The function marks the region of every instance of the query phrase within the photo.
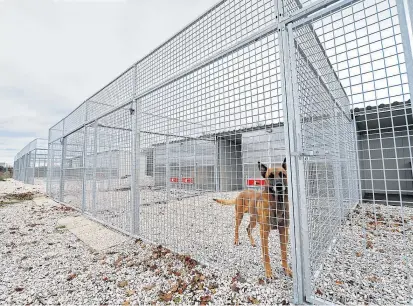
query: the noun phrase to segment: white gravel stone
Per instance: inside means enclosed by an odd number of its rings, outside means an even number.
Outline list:
[[[124,304],[136,305],[140,304],[163,303],[170,298],[172,302],[187,304],[200,304],[203,298],[217,304],[250,303],[254,301],[268,305],[288,303],[291,296],[292,280],[283,276],[279,261],[279,250],[278,239],[273,239],[271,247],[275,280],[259,284],[263,272],[259,245],[253,249],[249,246],[245,232],[241,234],[241,245],[237,247],[232,246],[233,232],[232,220],[224,223],[215,240],[201,241],[208,249],[208,259],[215,259],[215,266],[191,265],[190,258],[171,253],[164,249],[131,238],[120,245],[101,251],[95,251],[89,248],[65,228],[56,226],[58,219],[80,215],[75,211],[59,209],[61,206],[46,198],[39,197],[35,200],[0,206],[0,304],[80,304],[85,305]],[[370,204],[363,204],[344,226],[340,227],[340,238],[329,254],[313,286],[315,294],[334,303],[355,304],[385,304],[408,303],[413,299],[411,287],[411,253],[405,252],[412,249],[412,211],[406,208],[404,214],[409,217],[404,227],[404,233],[396,232],[393,224],[400,212],[397,207],[379,207],[385,220],[378,228],[362,230],[370,219],[368,212],[374,207]],[[40,195],[41,189],[12,181],[0,183],[0,194],[32,191]],[[372,240],[373,248],[366,249],[366,241],[362,236]],[[190,246],[184,248],[198,254],[197,245]],[[214,218],[219,216],[225,209],[218,208]],[[222,243],[222,248],[215,248],[218,243]],[[236,278],[237,270],[242,273]],[[356,252],[363,253],[358,258]],[[172,289],[173,295],[167,295]]]

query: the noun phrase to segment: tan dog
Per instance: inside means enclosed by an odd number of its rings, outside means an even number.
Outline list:
[[[265,269],[265,274],[267,278],[273,278],[269,255],[268,239],[270,230],[278,228],[281,248],[282,266],[286,275],[292,276],[292,272],[288,266],[287,259],[288,230],[289,228],[289,209],[287,184],[286,160],[285,158],[281,167],[269,168],[258,161],[258,166],[262,176],[265,180],[264,189],[260,192],[252,190],[244,190],[233,200],[213,199],[217,202],[223,205],[235,205],[236,222],[235,229],[235,245],[239,245],[239,229],[244,213],[250,213],[250,222],[247,228],[248,237],[252,246],[255,246],[255,242],[252,236],[252,232],[258,220],[260,227],[260,234],[263,260]]]

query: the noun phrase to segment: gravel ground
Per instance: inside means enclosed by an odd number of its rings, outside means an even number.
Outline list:
[[[338,243],[334,247],[325,260],[323,269],[316,280],[313,289],[317,296],[333,302],[349,305],[371,304],[376,305],[386,305],[413,303],[413,209],[405,206],[402,211],[400,207],[370,204],[363,204],[357,206],[344,226],[340,227]]]
[[[2,205],[0,209],[0,255],[2,259],[0,263],[0,304],[121,304],[125,305],[141,303],[146,304],[172,301],[190,304],[212,302],[220,304],[251,303],[287,304],[288,294],[281,295],[279,288],[281,283],[291,283],[289,279],[278,279],[268,282],[256,277],[249,277],[226,270],[219,271],[199,264],[189,256],[172,254],[169,250],[144,243],[139,240],[131,239],[121,245],[99,252],[90,249],[64,228],[57,228],[56,223],[60,218],[79,215],[76,211],[60,205],[44,197],[39,197],[34,200],[19,203]]]
[[[233,208],[220,206],[210,201],[216,194],[206,194],[193,198],[181,197],[166,204],[161,202],[155,205],[143,206],[141,212],[141,235],[157,243],[153,245],[132,238],[121,245],[99,252],[90,249],[64,228],[56,228],[56,222],[61,218],[80,214],[41,196],[40,189],[9,180],[0,184],[0,202],[2,193],[22,193],[30,191],[41,197],[36,199],[14,204],[0,204],[0,292],[0,304],[138,304],[144,304],[172,302],[192,304],[197,303],[235,304],[240,303],[287,304],[291,295],[292,280],[281,274],[278,237],[277,232],[271,233],[270,245],[272,265],[276,279],[271,281],[265,281],[261,278],[264,274],[260,254],[258,226],[254,234],[258,247],[251,248],[244,230],[240,232],[241,246],[233,247]],[[340,238],[324,261],[323,269],[313,283],[314,294],[335,303],[354,304],[405,304],[412,299],[413,210],[406,208],[403,213],[405,219],[400,219],[400,208],[365,204],[358,206],[345,225],[338,228]],[[127,212],[127,207],[112,206],[118,208],[110,214],[106,213],[107,208],[100,211],[102,217],[119,221]],[[171,246],[181,254],[189,254],[209,265],[204,267],[189,256],[176,254],[156,244]],[[245,229],[248,221],[247,215],[241,228]],[[221,194],[224,198],[232,197],[232,193]]]

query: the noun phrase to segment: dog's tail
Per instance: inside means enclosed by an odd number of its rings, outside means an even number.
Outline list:
[[[224,200],[226,199],[212,199],[218,203],[219,203],[223,205],[235,205],[236,203],[236,199]]]

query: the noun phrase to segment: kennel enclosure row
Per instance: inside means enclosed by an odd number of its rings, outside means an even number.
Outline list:
[[[43,139],[37,138],[28,144],[15,156],[13,169],[13,178],[28,184],[37,184],[35,185],[45,184],[47,179],[48,155],[48,143],[47,139]]]
[[[310,1],[288,0],[229,0],[222,1],[88,99],[49,130],[49,143],[47,192],[56,200],[72,206],[98,221],[130,235],[142,238],[192,256],[211,265],[257,277],[263,274],[260,250],[251,248],[246,237],[241,235],[241,247],[233,246],[234,209],[215,204],[213,198],[233,198],[242,190],[248,188],[260,190],[265,183],[257,166],[259,162],[274,166],[287,157],[290,210],[290,261],[294,273],[293,282],[284,277],[271,287],[296,302],[375,303],[413,299],[411,290],[412,218],[412,109],[410,96],[413,86],[413,57],[411,43],[413,15],[411,5],[406,0],[326,0]],[[270,244],[273,269],[279,274],[280,244],[273,233]],[[396,295],[388,290],[388,280],[401,286]]]

